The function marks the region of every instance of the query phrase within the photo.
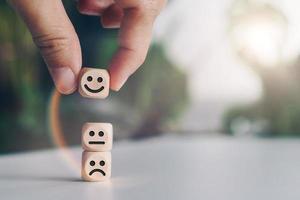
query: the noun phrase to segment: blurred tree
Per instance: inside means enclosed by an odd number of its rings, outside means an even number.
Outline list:
[[[282,66],[275,69],[277,70],[269,69],[261,70],[260,76],[262,80],[264,94],[260,100],[252,105],[236,107],[229,110],[224,117],[224,127],[229,133],[233,133],[232,126],[231,126],[236,119],[243,117],[248,120],[253,124],[255,130],[261,130],[258,132],[254,132],[253,134],[273,136],[300,136],[300,126],[299,122],[300,112],[300,62],[298,61],[291,66]],[[257,123],[252,122],[264,121],[268,123],[263,127],[256,129]]]
[[[287,28],[287,21],[284,15],[280,11],[265,3],[249,0],[238,0],[233,3],[230,28],[232,34],[237,42],[236,48],[238,54],[258,75],[261,79],[263,88],[263,95],[259,101],[249,106],[239,106],[231,109],[224,115],[224,127],[227,132],[236,134],[247,127],[249,134],[276,136],[300,136],[300,125],[299,121],[300,113],[300,60],[289,62],[283,61],[281,57],[281,46],[284,42],[285,31]],[[270,35],[271,31],[275,34]]]
[[[0,128],[1,132],[0,141],[0,152],[4,152],[14,150],[18,150],[26,148],[36,148],[47,144],[48,143],[40,139],[45,138],[45,115],[46,105],[45,96],[40,89],[41,81],[40,77],[39,58],[37,51],[32,42],[30,34],[24,24],[4,0],[0,4],[0,97]],[[38,144],[36,141],[40,141]]]
[[[160,134],[178,118],[184,109],[186,105],[188,97],[187,90],[187,78],[184,72],[181,71],[167,58],[161,45],[157,44],[153,45],[148,54],[147,60],[141,69],[136,74],[134,78],[128,82],[129,86],[127,90],[122,91],[121,95],[129,106],[134,108],[136,112],[138,112],[142,120],[139,127],[135,132],[133,136],[137,138],[154,134]]]

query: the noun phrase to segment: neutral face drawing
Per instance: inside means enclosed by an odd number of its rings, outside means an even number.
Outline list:
[[[88,141],[88,144],[93,145],[104,145],[105,143],[105,141],[103,141],[104,131],[100,130],[96,136],[95,131],[91,130],[90,132],[89,130],[90,141]]]
[[[112,142],[113,134],[112,125],[109,123],[87,123],[83,126],[82,133],[82,145],[85,150],[90,151],[110,151],[112,147]]]

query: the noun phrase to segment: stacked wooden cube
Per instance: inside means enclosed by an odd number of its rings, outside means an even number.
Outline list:
[[[82,147],[84,150],[82,154],[82,167],[81,172],[83,180],[90,181],[103,181],[109,179],[111,175],[111,152],[113,140],[113,129],[112,124],[108,123],[98,122],[88,122],[83,125],[82,132]],[[109,74],[106,70],[102,69],[87,68],[83,68],[81,72],[79,83],[79,92],[82,96],[86,97],[91,98],[103,99],[107,97],[109,93]]]

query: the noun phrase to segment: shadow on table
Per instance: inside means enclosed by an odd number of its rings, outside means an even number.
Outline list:
[[[27,181],[32,182],[30,181],[45,182],[69,182],[67,183],[73,182],[75,182],[90,183],[83,180],[79,177],[73,177],[53,176],[41,176],[33,175],[27,174],[29,175],[7,174],[0,174],[0,181]],[[89,182],[92,183],[102,183],[108,186],[120,187],[124,188],[125,187],[134,187],[135,185],[139,185],[147,183],[147,179],[143,179],[135,177],[113,177],[109,180],[111,181],[99,182]]]
[[[66,182],[83,182],[82,179],[81,179],[77,177],[68,177],[50,176],[46,176],[28,175],[24,175],[10,174],[5,174],[1,175],[0,173],[0,180],[3,181],[45,181]]]

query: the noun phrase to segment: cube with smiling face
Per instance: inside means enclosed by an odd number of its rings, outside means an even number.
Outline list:
[[[109,151],[112,149],[113,137],[113,129],[112,124],[108,123],[85,123],[82,129],[82,146],[84,150],[97,152]]]
[[[80,75],[79,86],[79,92],[82,96],[90,98],[95,98],[102,99],[106,98],[109,94],[109,85],[110,79],[108,71],[103,69],[89,68],[82,68]]]

